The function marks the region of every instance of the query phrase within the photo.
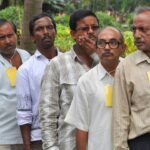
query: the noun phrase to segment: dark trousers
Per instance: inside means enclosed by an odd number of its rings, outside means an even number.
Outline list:
[[[132,139],[128,141],[129,147],[130,150],[150,150],[150,133],[148,133],[143,135],[142,135],[134,139]]]
[[[34,150],[42,150],[42,141],[35,141],[31,142],[31,149]]]

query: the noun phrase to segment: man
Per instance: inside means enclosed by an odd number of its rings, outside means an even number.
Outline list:
[[[93,58],[93,54],[95,49],[94,44],[94,38],[99,28],[99,22],[95,14],[88,10],[78,10],[72,14],[70,18],[69,25],[70,23],[71,34],[75,41],[75,43],[69,52],[66,53],[53,59],[47,67],[44,75],[42,84],[40,100],[41,100],[40,105],[40,121],[42,130],[42,134],[43,146],[44,150],[75,150],[75,143],[74,128],[64,123],[64,119],[69,108],[73,97],[73,93],[75,89],[79,77],[87,71],[94,66],[97,61],[95,62]]]
[[[137,8],[136,14],[133,20],[133,34],[135,39],[135,43],[138,49],[137,51],[127,57],[119,66],[116,73],[114,84],[114,92],[113,115],[113,135],[114,143],[113,141],[114,150],[150,150],[150,92],[149,88],[150,86],[150,7]]]
[[[23,50],[16,48],[17,37],[16,32],[16,27],[13,23],[9,21],[4,19],[0,19],[0,150],[22,150],[22,140],[19,128],[17,124],[16,117],[16,86],[15,88],[16,80],[16,71],[22,63],[28,59],[30,55],[29,53],[24,50]]]
[[[56,33],[56,25],[53,19],[43,12],[42,14],[35,16],[30,20],[29,27],[31,37],[37,48],[33,56],[25,63],[19,68],[17,75],[17,115],[18,125],[20,126],[22,134],[24,146],[24,150],[42,150],[41,134],[41,130],[39,124],[38,108],[39,106],[39,97],[41,80],[43,75],[44,70],[46,66],[52,58],[59,54],[59,53],[54,44]]]
[[[122,34],[120,31],[113,27],[106,27],[98,34],[97,43],[97,52],[100,58],[100,63],[95,67],[89,71],[85,74],[79,79],[76,91],[75,90],[73,101],[66,117],[65,121],[72,125],[76,127],[76,138],[77,150],[112,150],[111,137],[111,129],[112,107],[112,87],[113,77],[117,66],[119,62],[119,58],[124,51],[125,46]]]

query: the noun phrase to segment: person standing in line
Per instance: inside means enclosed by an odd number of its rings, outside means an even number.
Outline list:
[[[119,66],[116,72],[114,83],[114,88],[113,119],[113,150],[150,150],[150,7],[141,7],[136,9],[136,13],[133,19],[133,24],[132,28],[135,41],[135,45],[137,46],[138,50],[127,57],[125,59]]]
[[[52,17],[45,13],[41,13],[41,14],[32,17],[29,24],[29,29],[31,37],[36,46],[36,50],[33,56],[25,63],[19,68],[17,75],[17,82],[16,86],[17,98],[17,118],[18,124],[20,127],[22,133],[24,148],[24,150],[42,150],[41,131],[39,123],[39,99],[41,80],[46,66],[51,60],[51,59],[60,54],[60,53],[56,47],[55,47],[54,43],[56,35],[56,26],[55,22]]]
[[[108,26],[100,31],[98,35],[96,45],[97,49],[97,53],[100,59],[100,63],[92,69],[86,73],[79,79],[72,103],[65,119],[66,122],[72,125],[76,128],[76,138],[77,150],[112,150],[111,128],[112,122],[111,124],[112,118],[112,87],[113,79],[117,65],[118,65],[121,59],[120,55],[121,56],[124,51],[126,46],[125,47],[123,36],[121,32],[117,29],[113,27]]]
[[[16,74],[17,70],[23,62],[24,63],[30,56],[30,55],[27,51],[17,48],[17,37],[16,32],[17,30],[15,24],[12,22],[2,18],[0,18],[0,150],[22,150],[22,139],[21,135],[16,119]]]
[[[64,122],[65,117],[70,106],[77,83],[79,77],[89,70],[98,63],[99,60],[97,55],[95,53],[95,49],[96,49],[94,44],[96,35],[99,29],[99,22],[96,16],[92,11],[88,10],[76,10],[70,17],[69,23],[71,31],[70,30],[71,35],[75,41],[75,43],[71,49],[71,50],[62,55],[55,58],[47,66],[43,77],[41,89],[40,104],[40,122],[42,131],[43,149],[46,150],[75,150],[75,139],[74,128]]]

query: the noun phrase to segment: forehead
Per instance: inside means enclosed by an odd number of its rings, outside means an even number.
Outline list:
[[[107,39],[105,40],[114,39],[118,39],[118,41],[121,37],[120,38],[120,33],[116,30],[114,29],[109,28],[105,29],[98,34],[98,39]]]
[[[6,23],[2,25],[0,25],[0,34],[6,34],[12,32],[14,32],[12,25],[10,23]]]
[[[81,19],[78,21],[77,22],[77,26],[80,25],[88,25],[86,26],[94,24],[98,24],[97,19],[93,16],[88,16],[86,17],[85,17]]]
[[[49,24],[53,25],[52,21],[49,17],[45,16],[46,17],[43,17],[35,21],[34,27],[47,25],[51,25]]]
[[[146,12],[141,13],[135,16],[133,20],[133,25],[136,26],[150,26],[150,11],[146,11]]]

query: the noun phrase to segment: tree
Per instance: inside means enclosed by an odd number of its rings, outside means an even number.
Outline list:
[[[36,15],[42,12],[42,8],[43,0],[25,0],[24,5],[24,11],[23,24],[22,31],[21,44],[21,48],[25,49],[31,52],[32,53],[34,49],[34,46],[31,40],[29,32],[29,22],[32,16]]]

